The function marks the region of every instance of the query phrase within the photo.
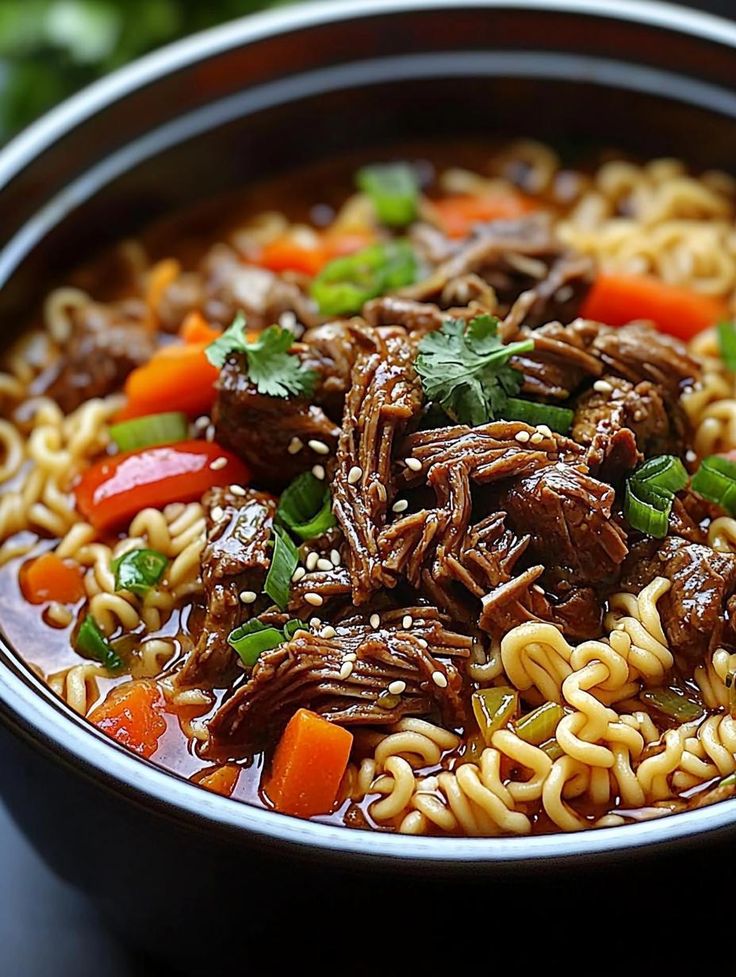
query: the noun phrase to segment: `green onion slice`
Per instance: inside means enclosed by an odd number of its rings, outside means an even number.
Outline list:
[[[228,643],[232,646],[246,666],[253,667],[262,652],[279,646],[285,640],[283,632],[273,626],[265,625],[257,619],[253,619],[232,631],[228,637]]]
[[[374,164],[362,168],[357,172],[356,180],[358,187],[370,197],[380,222],[392,227],[401,227],[410,223],[416,218],[419,189],[419,184],[415,170],[406,163]]]
[[[725,321],[718,324],[717,329],[717,333],[721,359],[727,368],[731,371],[736,372],[736,323],[729,321]]]
[[[273,526],[273,553],[270,567],[265,581],[264,590],[282,610],[288,605],[292,575],[298,563],[298,554],[297,549],[288,534],[277,526]]]
[[[519,737],[532,745],[539,746],[554,737],[558,724],[565,714],[565,710],[560,704],[548,701],[514,723],[514,730]]]
[[[91,615],[87,615],[84,619],[76,637],[75,647],[78,652],[86,657],[94,659],[100,662],[109,670],[113,671],[122,668],[123,662],[100,630],[95,620]]]
[[[648,487],[646,483],[639,483],[630,478],[627,482],[624,504],[624,513],[625,517],[632,528],[655,538],[664,538],[667,534],[671,509],[674,497],[669,493],[658,492]]]
[[[111,565],[115,575],[115,591],[127,590],[140,596],[145,595],[152,586],[159,582],[168,564],[168,558],[160,552],[150,549],[134,549],[113,560]]]
[[[642,691],[641,696],[642,700],[651,705],[668,717],[681,723],[693,721],[704,714],[704,707],[682,692],[669,688],[659,688]]]
[[[686,486],[688,478],[687,473],[680,459],[673,455],[662,455],[650,459],[636,469],[631,478],[638,483],[646,484],[648,488],[660,493],[674,494]]]
[[[513,718],[518,709],[518,694],[515,689],[508,687],[495,687],[476,691],[472,695],[472,708],[482,736],[486,745],[490,747],[492,738],[494,732],[503,727]]]
[[[546,424],[551,430],[563,435],[568,433],[572,425],[574,413],[571,409],[554,406],[516,398],[509,397],[499,415],[505,420],[514,420],[524,422],[532,426]]]
[[[736,515],[736,464],[727,458],[717,455],[711,455],[703,460],[691,483],[692,489],[707,499],[716,503],[726,509],[732,515]]]
[[[109,435],[121,451],[126,452],[153,446],[174,443],[187,439],[189,432],[187,417],[178,411],[145,416],[120,423],[109,427]]]
[[[279,519],[303,540],[315,538],[335,525],[335,519],[332,513],[330,491],[325,482],[318,479],[310,472],[305,472],[292,481],[283,492],[280,498],[277,513]]]
[[[398,240],[379,244],[371,245],[351,255],[337,258],[327,264],[313,280],[311,286],[311,294],[323,315],[341,315],[359,312],[365,302],[375,297],[414,282],[418,273],[418,264],[413,250],[406,240]]]

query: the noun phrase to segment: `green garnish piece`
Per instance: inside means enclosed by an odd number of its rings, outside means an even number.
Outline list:
[[[289,529],[303,540],[309,540],[322,534],[336,524],[332,511],[329,487],[310,472],[304,472],[292,481],[283,492],[279,501],[277,516]]]
[[[307,397],[313,393],[317,375],[315,371],[304,367],[298,357],[288,352],[294,341],[294,336],[290,331],[275,325],[263,330],[253,342],[247,340],[245,333],[246,319],[242,313],[238,313],[230,326],[204,350],[208,359],[214,366],[221,368],[232,353],[241,352],[245,354],[248,377],[255,386],[260,394],[276,397],[302,396]]]
[[[545,424],[553,431],[563,435],[567,435],[573,423],[574,413],[571,409],[515,398],[509,396],[500,416],[505,420],[514,420],[523,422],[533,426]]]
[[[253,619],[232,631],[228,637],[228,642],[238,654],[245,665],[249,667],[253,667],[263,651],[270,650],[291,639],[298,630],[307,630],[308,626],[303,622],[297,619],[291,620],[286,623],[282,631],[273,626],[264,624],[259,619]]]
[[[91,658],[100,662],[110,671],[115,671],[123,668],[123,661],[117,654],[100,630],[95,620],[91,615],[87,615],[84,619],[77,634],[75,644],[76,650],[87,658]]]
[[[419,193],[419,184],[415,170],[406,163],[389,163],[365,166],[359,170],[356,176],[356,182],[359,188],[370,197],[379,221],[391,227],[402,227],[410,223],[416,218]]]
[[[132,419],[109,427],[109,435],[122,452],[137,450],[147,447],[175,443],[188,438],[189,426],[185,414],[178,412],[168,412]]]
[[[564,707],[557,703],[548,701],[524,716],[513,724],[515,733],[523,740],[533,745],[538,746],[554,738],[557,726],[565,714]]]
[[[292,575],[298,563],[298,553],[296,547],[287,533],[278,526],[273,526],[273,553],[271,562],[264,586],[264,590],[282,610],[288,605]]]
[[[731,321],[722,321],[717,326],[717,332],[720,354],[722,360],[729,371],[736,372],[736,323]]]
[[[517,712],[519,699],[517,690],[508,687],[494,687],[473,692],[471,699],[472,709],[482,737],[486,746],[490,746],[494,732],[507,725]]]
[[[703,460],[698,470],[692,478],[691,486],[694,491],[724,508],[732,515],[736,515],[736,464],[727,458],[717,455],[711,455]]]
[[[667,534],[671,510],[675,493],[686,486],[688,478],[687,473],[680,459],[672,455],[663,455],[648,460],[627,479],[624,503],[624,516],[633,528],[655,538],[664,538]]]
[[[318,306],[320,313],[328,316],[349,314],[359,312],[366,301],[385,293],[413,283],[418,275],[418,263],[413,250],[406,240],[396,240],[389,242],[371,245],[353,254],[337,258],[329,262],[311,282],[311,294]]]
[[[462,320],[447,319],[439,331],[430,333],[421,340],[415,365],[428,400],[438,403],[454,421],[475,426],[502,416],[509,397],[517,393],[521,387],[522,374],[509,365],[509,359],[514,355],[530,351],[534,346],[534,339],[529,339],[504,345],[498,337],[498,320],[488,315],[476,316],[466,327]]]
[[[667,687],[642,691],[641,696],[642,700],[651,705],[668,717],[682,723],[690,722],[702,716],[705,711],[704,707],[682,692]]]
[[[115,591],[127,590],[140,596],[145,595],[152,586],[159,582],[168,564],[168,558],[163,554],[155,550],[142,548],[130,551],[113,560],[111,565],[115,575]]]
[[[673,455],[661,455],[648,460],[636,469],[632,476],[637,483],[645,484],[651,489],[657,492],[674,494],[682,489],[687,485],[688,477],[687,472],[680,459]]]

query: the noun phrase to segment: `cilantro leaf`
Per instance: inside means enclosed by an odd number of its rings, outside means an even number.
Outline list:
[[[488,315],[476,316],[466,327],[462,320],[447,319],[439,331],[430,333],[421,340],[415,365],[427,399],[440,405],[451,418],[460,423],[479,425],[497,417],[502,413],[508,398],[520,390],[522,379],[521,374],[507,363],[512,356],[531,350],[535,340],[530,339],[506,345],[498,338],[498,320]]]
[[[211,364],[221,368],[231,353],[241,352],[245,354],[248,377],[262,395],[286,398],[290,396],[311,396],[316,380],[316,372],[304,367],[297,356],[288,353],[295,339],[290,331],[275,325],[264,330],[251,342],[247,340],[245,333],[246,318],[239,312],[231,325],[204,350]]]

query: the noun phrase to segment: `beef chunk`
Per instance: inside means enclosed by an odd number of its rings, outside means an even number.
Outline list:
[[[414,352],[406,337],[392,336],[385,340],[375,333],[375,349],[360,353],[353,369],[351,386],[345,404],[343,424],[338,446],[332,489],[334,513],[344,534],[348,549],[348,561],[355,604],[363,604],[373,591],[383,586],[394,587],[395,579],[382,563],[378,540],[393,495],[392,451],[394,443],[403,433],[407,425],[419,415],[422,402],[421,385],[413,366]]]
[[[685,344],[675,338],[656,331],[648,325],[635,323],[617,329],[605,328],[600,329],[592,344],[592,351],[605,366],[607,370],[636,384],[646,379],[657,385],[673,400],[678,398],[685,385],[699,378],[700,368],[687,351]]]
[[[406,715],[428,715],[436,713],[451,727],[463,721],[462,677],[450,658],[469,656],[473,639],[449,630],[438,611],[430,607],[410,607],[383,613],[380,627],[374,630],[366,620],[356,618],[338,625],[336,636],[327,639],[306,631],[297,632],[292,640],[262,654],[248,681],[223,704],[209,724],[210,750],[246,755],[276,738],[297,708],[306,706],[339,725],[390,725]],[[406,684],[400,695],[388,692],[388,685],[397,680]],[[402,623],[407,615],[411,617],[411,627],[406,629]]]
[[[325,460],[324,456],[314,451],[307,443],[311,440],[321,441],[332,449],[336,444],[340,429],[326,416],[322,408],[300,397],[279,398],[260,394],[248,378],[242,354],[229,357],[220,373],[213,416],[219,442],[235,452],[246,461],[258,483],[271,487],[282,487],[300,473]]]
[[[673,652],[680,653],[691,659],[697,659],[724,641],[734,639],[732,623],[733,609],[731,599],[736,589],[736,555],[715,551],[710,547],[672,536],[665,539],[655,550],[651,543],[647,549],[639,549],[638,559],[627,567],[622,583],[624,587],[637,592],[659,575],[671,580],[671,589],[659,600],[658,607],[664,629]]]
[[[155,348],[154,334],[147,324],[147,312],[144,305],[136,300],[105,305],[93,303],[81,307],[73,312],[73,331],[65,350],[51,375],[43,378],[43,390],[39,390],[56,401],[65,413],[71,412],[86,400],[105,396],[120,390],[130,371],[150,360]]]
[[[586,584],[600,581],[615,573],[627,554],[626,533],[611,517],[614,494],[612,489],[569,464],[559,463],[539,470],[528,476],[518,479],[502,494],[501,505],[507,511],[510,523],[517,531],[528,533],[531,538],[530,553],[548,567],[562,567],[569,571],[569,580]]]
[[[233,651],[227,641],[228,635],[251,615],[265,608],[266,597],[247,605],[240,600],[240,593],[247,590],[261,595],[271,558],[269,543],[277,501],[269,495],[249,489],[244,496],[233,494],[230,488],[210,489],[204,501],[207,512],[207,540],[202,556],[202,577],[206,602],[206,617],[199,640],[180,674],[181,684],[188,685],[203,683],[215,684],[231,675],[234,659]]]
[[[602,365],[591,350],[592,343],[598,332],[598,327],[579,321],[565,327],[557,322],[552,322],[532,332],[526,326],[509,337],[508,341],[530,338],[534,339],[535,345],[533,351],[511,359],[512,365],[524,375],[523,393],[544,399],[567,400],[585,380],[599,378],[603,371]]]

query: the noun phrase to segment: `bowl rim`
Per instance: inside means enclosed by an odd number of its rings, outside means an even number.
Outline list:
[[[0,649],[9,659],[0,661],[0,697],[5,719],[14,732],[98,784],[146,808],[184,821],[191,826],[323,856],[327,853],[375,862],[448,867],[470,863],[487,868],[496,863],[509,867],[552,860],[558,862],[579,861],[613,854],[626,855],[727,830],[736,823],[736,799],[672,816],[598,830],[519,837],[469,838],[422,837],[352,829],[316,821],[305,821],[210,793],[169,771],[141,759],[105,737],[54,696],[24,661],[0,639]],[[103,78],[59,105],[13,139],[0,153],[0,191],[33,159],[55,141],[126,94],[196,62],[268,37],[331,23],[392,14],[457,11],[459,3],[450,0],[325,0],[243,17],[168,45]],[[547,11],[629,21],[691,35],[736,49],[736,26],[718,17],[651,0],[460,0],[463,8]]]

